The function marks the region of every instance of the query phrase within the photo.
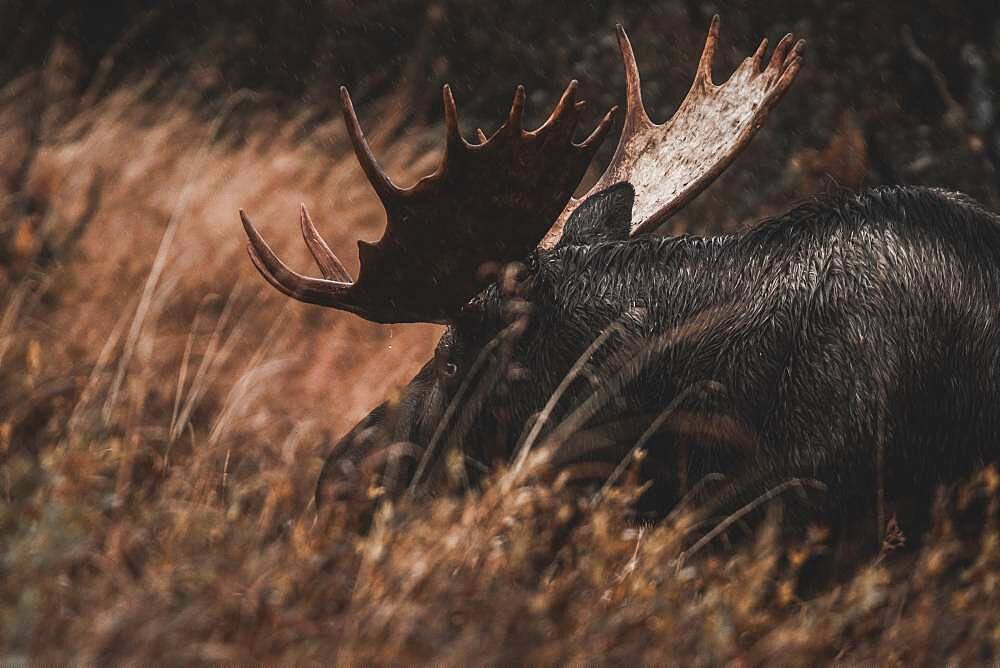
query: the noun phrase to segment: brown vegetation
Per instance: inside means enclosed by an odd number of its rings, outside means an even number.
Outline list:
[[[994,660],[1000,640],[1000,534],[996,523],[1000,477],[990,469],[939,505],[936,527],[922,548],[897,550],[902,534],[890,531],[880,555],[806,601],[798,599],[801,569],[810,556],[827,549],[820,530],[804,545],[780,545],[776,517],[743,546],[690,549],[686,531],[697,518],[684,511],[655,527],[630,521],[629,486],[593,502],[567,490],[560,476],[535,463],[517,480],[500,470],[482,489],[379,510],[369,530],[363,530],[364,505],[339,505],[318,514],[311,505],[312,488],[331,440],[405,379],[430,350],[436,331],[424,326],[375,327],[348,315],[288,303],[259,280],[246,257],[235,209],[249,207],[286,255],[306,267],[293,214],[304,200],[340,257],[353,260],[352,239],[378,237],[383,216],[336,124],[305,130],[303,118],[281,119],[255,109],[251,94],[235,94],[208,123],[181,97],[168,104],[143,102],[141,82],[85,105],[59,93],[51,71],[13,82],[0,95],[0,166],[7,203],[30,195],[50,216],[34,216],[8,205],[0,229],[4,255],[0,324],[0,659],[64,662],[235,661],[656,662],[812,665],[819,661],[937,663],[950,656],[974,663]],[[373,140],[392,143],[386,170],[403,180],[429,171],[438,132],[401,128],[391,98],[364,115],[381,119]],[[95,177],[101,180],[100,202],[78,244],[64,247],[42,274],[32,270],[42,234],[62,238],[86,212]],[[986,513],[985,528],[965,537],[951,521],[957,515]],[[217,129],[233,115],[242,119],[239,141]],[[834,144],[801,160],[812,163],[846,153]],[[41,122],[35,153],[30,127]],[[31,160],[25,179],[13,178]]]

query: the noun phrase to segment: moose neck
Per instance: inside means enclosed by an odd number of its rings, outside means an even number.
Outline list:
[[[725,235],[709,237],[685,236],[669,238],[643,238],[626,241],[601,243],[587,246],[569,246],[558,249],[542,259],[550,289],[549,297],[559,309],[575,311],[597,311],[607,314],[620,313],[630,308],[645,308],[657,328],[681,325],[698,312],[738,299],[742,287],[751,277],[733,266],[732,254],[726,251],[738,242],[736,236]]]

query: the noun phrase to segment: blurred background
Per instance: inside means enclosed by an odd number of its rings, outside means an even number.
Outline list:
[[[403,92],[405,100],[403,126],[438,123],[440,85],[451,82],[468,129],[502,120],[515,84],[524,83],[531,94],[531,115],[542,120],[568,79],[580,79],[593,123],[623,95],[622,74],[612,29],[616,21],[625,24],[636,47],[648,106],[664,120],[684,96],[712,13],[722,14],[723,38],[715,67],[719,81],[766,35],[773,43],[787,31],[808,39],[807,66],[756,148],[732,172],[748,173],[721,183],[714,194],[726,193],[726,212],[737,202],[736,217],[750,217],[751,201],[782,201],[782,192],[818,190],[827,175],[846,186],[920,182],[961,189],[993,204],[998,200],[995,167],[1000,152],[996,99],[1000,9],[995,2],[849,2],[828,0],[712,3],[672,0],[628,2],[525,2],[483,3],[466,0],[360,2],[324,0],[296,3],[238,2],[106,2],[94,7],[60,1],[28,2],[13,0],[0,9],[0,42],[6,47],[0,75],[9,78],[48,62],[60,68],[71,94],[98,97],[123,82],[155,77],[145,98],[151,103],[188,95],[208,114],[237,89],[253,90],[257,97],[227,121],[238,137],[241,117],[264,110],[280,114],[310,112],[302,133],[337,114],[336,88],[348,84],[370,124],[375,120],[366,103]],[[604,156],[615,147],[609,139]]]
[[[335,430],[358,417],[377,395],[404,378],[429,348],[434,328],[369,326],[348,315],[274,301],[263,295],[245,257],[234,210],[245,207],[301,270],[304,255],[293,231],[296,206],[304,201],[340,256],[355,270],[355,239],[377,239],[383,223],[380,208],[353,161],[340,121],[337,87],[348,84],[364,126],[393,177],[405,184],[432,170],[440,147],[440,86],[449,81],[457,95],[463,131],[492,130],[505,116],[515,84],[524,83],[529,91],[528,122],[542,123],[569,78],[577,78],[588,106],[581,126],[593,127],[609,106],[623,103],[624,80],[613,29],[618,21],[627,27],[638,58],[647,108],[655,121],[667,119],[686,94],[711,15],[722,14],[722,35],[714,75],[720,83],[764,36],[773,45],[788,31],[808,40],[805,65],[791,89],[745,153],[714,185],[663,226],[663,233],[714,232],[751,224],[816,191],[890,184],[926,184],[961,190],[1000,209],[1000,99],[1000,6],[993,2],[732,2],[481,2],[466,0],[359,2],[324,0],[297,3],[180,1],[89,3],[9,0],[0,6],[1,82],[0,178],[7,191],[5,214],[0,222],[0,277],[12,285],[34,271],[58,282],[77,310],[87,304],[112,315],[125,308],[160,251],[163,274],[190,295],[187,316],[171,315],[182,340],[206,294],[228,295],[239,276],[241,291],[326,334],[309,348],[316,357],[293,381],[303,391],[341,396]],[[597,177],[615,147],[617,127],[604,145],[583,185]],[[361,362],[373,365],[363,387],[345,380]],[[101,349],[96,339],[75,341],[90,351]],[[329,422],[328,407],[321,403],[314,411]]]
[[[240,650],[268,641],[252,620],[233,626],[212,606],[232,603],[229,592],[288,577],[288,563],[299,563],[298,577],[314,572],[313,552],[288,538],[315,520],[305,514],[323,457],[341,433],[411,376],[428,355],[440,330],[426,325],[374,326],[345,313],[292,303],[265,285],[250,265],[236,211],[244,207],[291,266],[314,274],[297,230],[297,205],[304,201],[335,252],[356,272],[356,239],[377,240],[385,217],[352,154],[340,120],[337,86],[347,83],[377,156],[393,178],[405,185],[434,170],[442,144],[440,86],[452,83],[464,133],[495,128],[506,115],[515,84],[528,87],[528,125],[541,124],[569,79],[577,78],[588,106],[581,126],[593,126],[612,104],[623,104],[624,82],[613,26],[623,22],[635,48],[650,116],[662,123],[685,96],[713,13],[723,18],[714,79],[720,83],[766,36],[772,46],[788,31],[808,41],[803,70],[754,141],[718,181],[663,226],[661,233],[716,232],[751,224],[816,191],[890,184],[926,184],[964,191],[1000,210],[1000,4],[993,2],[736,1],[480,2],[476,0],[260,2],[6,0],[0,4],[0,464],[0,582],[0,643],[51,658],[139,657],[124,639],[141,630],[147,651],[178,648],[177,638],[215,638],[203,619],[238,631],[225,653],[190,649],[196,657],[247,658]],[[617,128],[605,143],[583,185],[595,179],[615,148]],[[340,600],[354,589],[333,582],[325,600]],[[291,627],[321,635],[325,626]],[[58,653],[67,645],[93,654]],[[320,607],[296,612],[312,620]]]

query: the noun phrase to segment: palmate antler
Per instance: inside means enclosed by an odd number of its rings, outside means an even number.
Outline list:
[[[534,132],[521,129],[525,94],[523,87],[517,87],[508,119],[492,137],[475,145],[465,141],[459,132],[456,106],[448,85],[443,91],[447,136],[446,151],[438,170],[405,190],[396,186],[379,166],[364,137],[346,88],[340,88],[345,122],[359,162],[387,212],[387,227],[378,243],[358,242],[361,269],[355,282],[317,232],[303,206],[301,213],[302,234],[324,277],[320,279],[303,276],[288,268],[273,252],[242,210],[240,215],[249,240],[249,251],[256,268],[276,288],[294,299],[352,312],[374,322],[444,322],[484,286],[483,265],[524,258],[535,248],[566,205],[610,126],[613,108],[584,142],[572,142],[581,104],[575,101],[577,83],[571,81],[548,120]]]
[[[348,311],[375,322],[445,322],[485,285],[483,267],[524,258],[537,246],[550,247],[558,241],[564,223],[582,200],[571,196],[610,126],[613,108],[584,142],[573,143],[579,110],[572,81],[547,121],[532,133],[521,128],[525,92],[518,86],[507,121],[490,137],[478,130],[478,144],[469,144],[459,133],[456,105],[448,86],[443,88],[447,139],[446,151],[438,170],[405,190],[396,186],[379,166],[364,137],[346,88],[341,87],[341,101],[348,132],[360,163],[386,210],[387,226],[381,239],[373,245],[359,240],[360,274],[355,282],[318,233],[303,206],[301,213],[302,234],[324,278],[305,277],[289,269],[272,251],[243,211],[239,212],[249,239],[249,252],[256,267],[273,286],[294,299]],[[661,126],[651,122],[643,105],[637,64],[625,30],[618,25],[618,38],[625,65],[628,113],[614,158],[588,195],[625,180],[635,188],[631,235],[650,231],[707,187],[745,147],[799,71],[804,42],[786,34],[765,67],[766,38],[720,87],[711,82],[711,66],[719,35],[719,16],[713,18],[692,88],[672,118]]]
[[[780,41],[766,66],[764,59],[768,41],[764,38],[755,53],[744,60],[725,83],[716,86],[712,81],[711,70],[719,36],[720,19],[717,14],[712,20],[693,83],[683,102],[669,121],[658,125],[650,120],[642,101],[639,74],[631,44],[622,26],[617,26],[618,41],[624,62],[627,88],[625,122],[616,152],[605,172],[585,196],[570,201],[541,245],[550,247],[559,239],[563,225],[577,206],[590,195],[622,181],[628,181],[635,189],[631,232],[633,236],[651,231],[690,201],[720,175],[751,140],[766,116],[790,86],[801,65],[805,42],[788,34]]]

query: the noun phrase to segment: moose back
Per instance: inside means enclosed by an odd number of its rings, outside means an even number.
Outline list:
[[[464,475],[473,478],[500,461],[521,465],[532,448],[548,453],[553,464],[601,485],[613,481],[634,452],[643,451],[641,474],[652,483],[643,504],[663,511],[697,488],[715,511],[726,514],[779,491],[797,518],[848,519],[925,499],[932,488],[997,458],[1000,427],[1000,225],[997,217],[963,195],[932,189],[902,187],[818,197],[737,235],[657,237],[647,234],[711,183],[739,153],[792,82],[801,64],[804,44],[786,36],[766,60],[766,41],[720,86],[711,81],[711,63],[720,30],[714,18],[691,90],[672,118],[660,126],[650,121],[642,103],[638,70],[625,32],[617,29],[628,84],[624,128],[611,164],[585,198],[571,196],[609,127],[614,108],[584,141],[573,142],[578,112],[573,81],[546,122],[534,132],[521,128],[525,91],[518,87],[508,119],[494,134],[463,139],[450,89],[443,89],[448,148],[439,169],[408,189],[399,189],[380,168],[366,142],[346,90],[341,89],[345,121],[359,161],[387,212],[387,229],[377,244],[359,242],[360,274],[355,281],[320,237],[303,206],[302,233],[323,278],[301,276],[282,263],[241,211],[253,263],[273,286],[296,299],[352,312],[375,322],[434,322],[448,325],[433,356],[394,402],[378,406],[337,444],[323,468],[316,503],[374,478],[391,494],[441,483],[451,453],[459,453]]]

